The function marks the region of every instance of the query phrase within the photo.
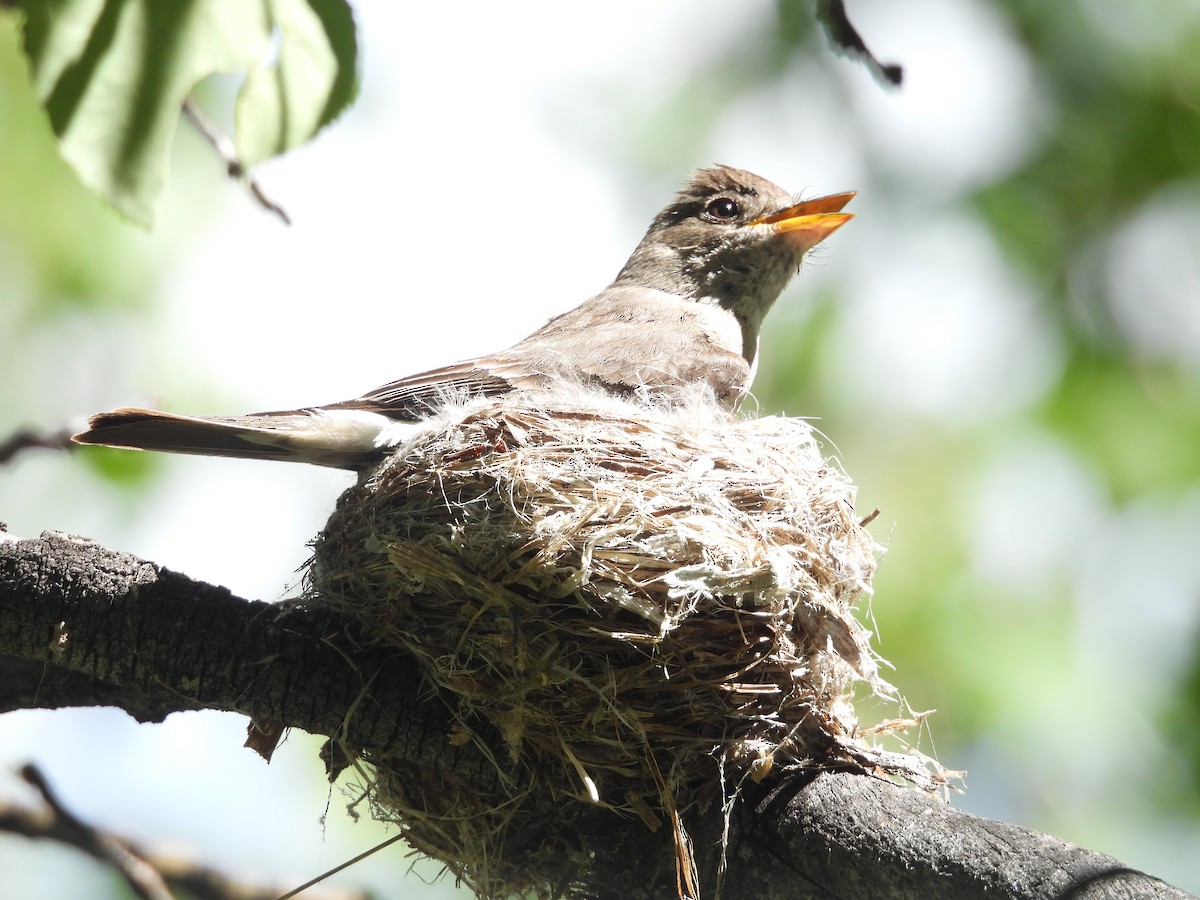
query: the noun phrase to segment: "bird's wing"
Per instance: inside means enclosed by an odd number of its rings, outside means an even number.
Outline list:
[[[743,341],[740,325],[732,314],[717,307],[675,297],[661,291],[635,287],[611,287],[575,309],[556,318],[508,351],[509,357],[522,359],[530,370],[598,384],[619,394],[649,388],[653,393],[706,383],[720,400],[735,406],[748,389],[752,375],[750,364],[740,353]]]
[[[379,457],[403,432],[404,425],[421,420],[455,398],[498,395],[519,387],[540,383],[541,376],[513,360],[491,357],[459,363],[400,379],[353,400],[299,409],[266,411],[242,416],[185,416],[138,408],[124,408],[90,417],[88,429],[74,437],[75,442],[156,451],[301,462],[355,469]]]
[[[395,426],[420,421],[455,399],[496,396],[515,390],[537,389],[559,382],[590,383],[621,394],[647,388],[657,392],[694,384],[708,384],[720,400],[735,406],[748,387],[751,374],[748,362],[730,348],[740,345],[740,330],[730,313],[646,289],[611,288],[572,311],[557,318],[508,350],[405,377],[348,401],[299,409],[269,411],[243,416],[184,416],[130,407],[91,417],[88,430],[75,437],[78,442],[140,449],[208,455],[299,461],[354,469],[378,457],[396,436]]]
[[[358,398],[320,407],[325,410],[364,410],[400,420],[417,420],[425,417],[448,401],[459,398],[499,395],[520,387],[531,386],[541,380],[540,373],[527,370],[518,363],[497,356],[464,361],[402,378],[379,387]]]

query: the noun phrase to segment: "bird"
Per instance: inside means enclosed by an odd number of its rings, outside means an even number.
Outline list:
[[[230,416],[190,416],[129,406],[91,416],[86,430],[73,436],[77,443],[176,453],[297,462],[357,470],[375,463],[453,397],[492,397],[518,392],[538,393],[565,382],[576,382],[618,395],[662,398],[698,385],[706,386],[721,405],[735,410],[749,391],[757,365],[759,338],[764,318],[811,249],[854,216],[841,211],[856,194],[850,191],[801,201],[764,178],[741,169],[720,165],[697,170],[658,214],[610,286],[504,350],[401,378],[353,399],[317,406]]]

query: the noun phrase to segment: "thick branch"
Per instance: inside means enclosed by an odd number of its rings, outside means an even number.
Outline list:
[[[430,738],[447,734],[452,724],[448,709],[439,703],[415,703],[422,681],[411,661],[390,650],[355,648],[340,620],[291,606],[247,601],[218,586],[207,584],[80,538],[50,532],[38,539],[0,543],[0,660],[8,659],[0,709],[84,705],[116,705],[141,721],[158,721],[171,711],[205,708],[227,710],[333,737],[355,749],[367,748],[456,773],[456,778],[491,779],[476,756]],[[54,698],[49,703],[42,689],[51,684]]]
[[[738,885],[736,897],[757,897],[921,898],[936,900],[980,896],[1110,900],[1127,898],[1185,898],[1189,895],[1127,866],[1112,857],[1075,846],[1050,835],[965,813],[922,793],[870,778],[845,774],[823,775],[797,791],[795,785],[776,787],[743,815],[739,832],[742,842],[732,861],[729,880]],[[783,880],[796,892],[782,895],[776,884]]]
[[[351,753],[367,750],[404,760],[435,778],[489,785],[496,772],[472,745],[454,746],[451,702],[431,696],[410,662],[387,650],[355,648],[343,623],[301,607],[252,602],[86,540],[51,534],[33,541],[0,541],[0,659],[7,658],[0,708],[116,704],[141,720],[158,720],[174,709],[210,708],[234,711],[334,737]],[[1186,895],[1113,859],[1035,832],[958,812],[937,798],[861,775],[826,773],[812,779],[759,787],[757,796],[747,796],[733,822],[724,897],[798,900],[817,897],[944,898],[991,894],[1013,898],[1182,897]],[[600,857],[592,892],[596,897],[655,898],[673,895],[675,882],[671,836],[591,807],[585,825],[589,851]],[[721,819],[716,810],[689,824],[704,884],[714,883]]]

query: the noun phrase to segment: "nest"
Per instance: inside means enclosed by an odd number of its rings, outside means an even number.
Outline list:
[[[337,608],[358,621],[365,640],[400,647],[418,661],[430,692],[451,705],[456,727],[438,741],[477,744],[495,768],[497,789],[435,782],[401,761],[369,756],[375,814],[400,823],[411,845],[441,860],[482,897],[570,895],[571,885],[585,879],[588,854],[570,841],[571,825],[580,810],[596,804],[677,829],[694,808],[721,801],[745,778],[760,779],[779,766],[853,766],[896,773],[929,786],[924,759],[876,750],[863,740],[851,703],[854,693],[890,694],[853,607],[870,589],[878,548],[855,516],[853,483],[824,457],[808,423],[786,418],[741,419],[702,396],[669,406],[572,391],[569,396],[512,398],[453,405],[345,493],[316,547],[308,591],[313,602]],[[685,838],[676,846],[683,869],[689,866]]]

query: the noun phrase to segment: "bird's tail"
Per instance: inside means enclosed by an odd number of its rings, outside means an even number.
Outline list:
[[[252,459],[302,462],[319,465],[355,469],[381,455],[380,434],[392,421],[381,415],[360,410],[326,410],[317,408],[234,416],[185,416],[139,408],[123,408],[91,416],[88,429],[73,437],[77,443],[103,445],[121,448]]]

